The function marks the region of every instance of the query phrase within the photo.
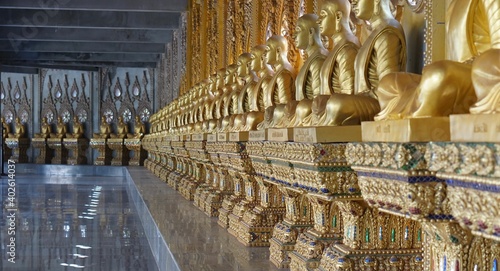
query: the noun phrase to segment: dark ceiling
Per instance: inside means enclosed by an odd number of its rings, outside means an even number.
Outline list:
[[[180,13],[187,10],[187,0],[0,0],[0,63],[3,71],[22,69],[45,68],[91,70],[103,66],[126,67],[156,67],[165,49],[165,44],[171,41],[173,30],[178,29]]]

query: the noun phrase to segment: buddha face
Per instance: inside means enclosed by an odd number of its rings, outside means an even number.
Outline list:
[[[370,20],[373,14],[374,8],[374,6],[379,4],[380,0],[352,0],[353,10],[355,14],[358,19],[366,20]]]
[[[276,63],[278,59],[276,49],[272,43],[268,43],[266,46],[265,55],[265,61],[270,64],[272,65]]]
[[[309,30],[305,24],[299,18],[299,23],[298,23],[294,33],[293,36],[295,43],[296,47],[300,49],[307,49],[307,48],[309,44]]]

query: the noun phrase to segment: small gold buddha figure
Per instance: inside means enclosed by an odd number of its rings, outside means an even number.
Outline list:
[[[295,81],[295,99],[300,102],[296,106],[295,114],[291,119],[283,117],[280,126],[286,126],[290,127],[299,126],[305,118],[311,114],[312,100],[320,95],[320,76],[321,68],[328,52],[323,46],[320,36],[319,24],[317,24],[318,16],[313,14],[305,14],[298,19],[297,26],[293,36],[298,49],[306,50],[307,59],[301,68]]]
[[[226,69],[219,69],[216,74],[214,83],[213,88],[214,99],[211,105],[210,110],[212,117],[209,122],[207,131],[211,133],[216,131],[219,120],[223,117],[222,111],[224,104],[224,84],[225,86],[224,78],[226,75]]]
[[[99,133],[95,133],[93,134],[93,138],[106,139],[110,137],[111,132],[111,128],[109,124],[106,120],[106,117],[104,116],[101,117],[101,122],[99,128]]]
[[[80,138],[84,138],[84,127],[82,123],[80,121],[78,117],[79,116],[74,116],[73,121],[73,133],[68,133],[67,136],[69,138],[79,139]]]
[[[25,134],[25,128],[21,121],[19,117],[16,117],[15,122],[15,126],[14,133],[8,133],[8,138],[13,138],[17,139],[24,138]]]
[[[2,135],[3,139],[7,138],[8,134],[11,133],[10,125],[7,123],[4,117],[1,117],[2,127]]]
[[[261,130],[269,127],[273,127],[281,121],[281,118],[286,114],[291,115],[295,108],[286,108],[287,104],[295,99],[294,86],[295,74],[294,70],[287,57],[288,49],[288,44],[286,39],[281,36],[274,35],[269,38],[266,44],[266,51],[265,56],[267,60],[267,63],[274,67],[275,73],[266,89],[264,99],[266,106],[265,118],[263,122],[258,125],[257,129]]]
[[[237,73],[242,82],[243,86],[240,90],[235,91],[232,97],[232,107],[231,114],[232,112],[230,127],[231,125],[230,131],[235,132],[241,131],[245,124],[247,116],[246,113],[249,112],[249,98],[254,89],[258,79],[256,74],[251,72],[249,66],[253,56],[249,53],[244,53],[239,56],[237,63],[238,67],[237,69]]]
[[[127,134],[127,138],[143,139],[142,138],[145,133],[145,126],[143,122],[141,120],[140,116],[136,115],[135,118],[134,128],[134,132],[133,134],[129,133]]]
[[[42,138],[46,139],[50,137],[51,131],[51,127],[49,123],[48,124],[47,119],[46,117],[42,117],[41,122],[41,129],[40,133],[35,133],[35,138]]]
[[[353,95],[340,93],[333,93],[327,103],[323,119],[320,121],[319,125],[358,125],[363,121],[368,121],[373,120],[374,116],[380,111],[380,106],[375,93],[381,79],[392,72],[404,71],[406,66],[406,43],[403,29],[399,22],[394,18],[390,9],[390,0],[354,0],[356,18],[368,21],[372,27],[372,31],[359,50],[354,63],[355,74],[354,89]]]
[[[208,92],[204,103],[204,110],[203,108],[204,113],[203,132],[212,132],[215,125],[214,116],[215,112],[215,101],[218,96],[218,92],[216,88],[217,77],[215,73],[208,78],[207,91]]]
[[[54,138],[61,139],[66,137],[67,130],[66,125],[63,120],[61,116],[60,115],[57,119],[56,132],[50,134],[50,138]]]
[[[377,115],[376,120],[387,119],[433,117],[446,116],[453,114],[480,113],[497,113],[499,106],[500,66],[499,62],[500,56],[500,27],[498,23],[500,19],[500,2],[496,0],[475,1],[461,0],[451,0],[446,11],[446,40],[445,44],[446,60],[437,61],[426,66],[420,75],[408,73],[393,73],[382,80],[377,93],[382,111]]]
[[[272,79],[274,72],[267,63],[267,59],[265,57],[266,45],[256,45],[251,51],[250,72],[253,79],[257,81],[254,87],[248,89],[248,104],[250,112],[246,114],[245,126],[240,130],[245,131],[257,130],[257,125],[261,123],[264,119],[265,106],[264,97],[265,90]]]
[[[111,134],[110,137],[113,138],[123,139],[127,137],[128,131],[128,127],[126,123],[124,121],[122,116],[118,117],[118,121],[116,127],[116,132],[115,134]]]

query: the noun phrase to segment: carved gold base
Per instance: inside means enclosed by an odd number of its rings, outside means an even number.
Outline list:
[[[193,204],[201,210],[204,211],[205,209],[205,202],[208,195],[214,191],[213,187],[207,184],[203,184],[199,186],[198,186],[193,197]]]
[[[338,236],[331,238],[321,238],[316,235],[311,233],[314,230],[311,230],[300,234],[297,239],[293,252],[289,253],[290,261],[290,271],[312,270],[319,267],[321,258],[324,251],[326,247],[335,242],[341,242],[343,237]]]
[[[50,164],[52,157],[51,153],[52,151],[53,150],[49,149],[46,143],[46,139],[42,138],[32,138],[31,143],[32,147],[35,149],[39,150],[39,154],[36,159],[34,163],[41,164]]]
[[[194,200],[194,196],[196,192],[196,190],[199,184],[196,181],[192,176],[188,176],[179,181],[178,189],[182,196],[186,199],[190,201]]]
[[[284,142],[292,141],[293,139],[293,128],[271,128],[267,129],[267,137],[269,141]]]
[[[118,165],[116,166],[128,165],[129,158],[128,157],[128,151],[125,146],[124,143],[124,139],[111,138],[113,139],[107,139],[107,146],[115,153],[114,156],[111,161],[111,165]]]
[[[232,235],[236,237],[238,237],[238,233],[240,230],[241,222],[245,212],[252,210],[258,203],[259,202],[253,201],[243,200],[241,201],[235,205],[232,211],[228,216],[228,232]]]
[[[238,235],[238,240],[246,246],[258,247],[257,246],[263,247],[270,246],[270,240],[272,236],[272,232],[275,224],[282,220],[285,214],[285,207],[268,207],[258,206],[252,210],[246,211],[241,220]]]
[[[274,264],[279,268],[289,268],[291,259],[289,254],[294,251],[298,235],[302,234],[305,231],[313,225],[311,224],[297,225],[290,223],[285,220],[285,221],[278,223],[274,228],[272,238],[270,242],[270,261]]]
[[[47,140],[47,144],[50,149],[54,150],[55,156],[52,158],[51,163],[54,164],[67,164],[68,155],[68,151],[63,145],[63,139],[54,138],[50,138],[48,139]]]
[[[86,164],[87,162],[87,158],[85,154],[86,151],[88,147],[88,140],[86,139],[74,139],[67,138],[63,139],[63,144],[65,148],[69,150],[69,154],[68,158],[67,163],[71,165]]]
[[[322,271],[386,271],[390,270],[401,271],[423,271],[423,262],[422,251],[417,249],[394,249],[382,250],[378,249],[368,250],[354,250],[344,245],[336,244],[326,249],[319,266],[317,270]],[[431,269],[433,270],[443,270],[445,269]],[[291,270],[295,270],[293,267]]]
[[[94,138],[90,140],[90,147],[97,150],[98,152],[98,156],[94,162],[94,165],[110,165],[112,156],[112,152],[111,151],[107,145],[107,139],[94,139]]]
[[[204,208],[205,206],[204,212],[210,217],[218,217],[219,215],[219,210],[222,206],[222,204],[224,197],[228,195],[220,192],[220,191],[209,193],[204,203]]]
[[[262,141],[266,141],[267,139],[267,134],[266,130],[261,130],[259,131],[249,131],[249,137],[248,141],[255,141],[259,142]]]
[[[7,158],[17,163],[26,163],[28,162],[27,149],[29,148],[30,140],[26,138],[15,139],[13,138],[7,138],[5,141],[6,146],[11,150],[11,156]]]
[[[229,229],[229,222],[230,224],[229,218],[236,204],[238,204],[241,200],[245,199],[243,195],[238,196],[234,195],[231,195],[231,196],[224,199],[222,205],[223,206],[219,209],[218,224],[225,229]]]
[[[450,141],[450,122],[448,117],[435,117],[433,118],[417,118],[397,120],[372,121],[368,122],[362,122],[362,141],[367,142],[419,142],[442,141]]]
[[[126,139],[125,138],[124,143],[126,147],[130,151],[130,156],[129,165],[134,166],[142,166],[146,157],[146,152],[143,147],[141,143],[141,139]]]

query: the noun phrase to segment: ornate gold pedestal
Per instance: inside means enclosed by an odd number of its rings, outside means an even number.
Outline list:
[[[179,181],[183,178],[187,171],[187,153],[185,149],[185,141],[179,141],[177,136],[176,138],[172,137],[170,142],[172,150],[171,156],[175,161],[175,170],[170,172],[167,177],[167,182],[173,189],[178,190],[179,188]]]
[[[8,148],[4,139],[1,140],[4,140],[2,147],[3,145],[3,157],[4,161],[7,161],[12,155],[12,150],[9,148]]]
[[[28,162],[27,149],[29,148],[30,140],[26,138],[15,139],[13,138],[9,138],[5,139],[5,144],[11,151],[11,156],[7,158],[17,163],[26,163]]]
[[[51,153],[52,151],[48,149],[47,143],[45,138],[32,138],[31,142],[32,146],[35,150],[37,149],[39,150],[39,154],[35,161],[35,163],[40,164],[50,164],[51,162],[52,157]]]
[[[54,150],[54,152],[55,156],[52,158],[51,163],[54,164],[67,164],[68,154],[68,150],[64,147],[63,143],[63,139],[54,138],[50,138],[48,139],[47,140],[47,144],[50,149]]]
[[[141,139],[125,139],[124,142],[125,146],[130,152],[129,151],[130,156],[129,165],[134,166],[143,166],[146,155],[146,152],[143,147],[141,141]]]
[[[124,143],[124,139],[111,138],[107,140],[107,145],[111,150],[111,151],[115,153],[113,158],[111,160],[111,165],[116,165],[120,166],[124,165],[128,165],[128,151],[125,146]]]
[[[65,148],[69,150],[69,156],[67,160],[67,163],[71,165],[85,164],[87,163],[87,159],[85,153],[88,147],[88,139],[83,138],[77,139],[64,138],[63,140],[63,144]]]
[[[111,161],[112,155],[112,153],[107,144],[107,139],[94,139],[94,138],[90,140],[90,147],[94,149],[97,149],[99,153],[94,163],[94,165],[109,165]]]

